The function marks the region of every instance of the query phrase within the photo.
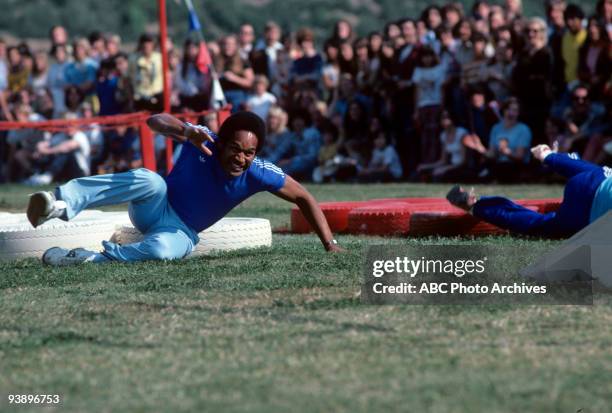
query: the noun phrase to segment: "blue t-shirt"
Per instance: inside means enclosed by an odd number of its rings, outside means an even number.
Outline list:
[[[256,157],[248,169],[241,175],[237,177],[230,176],[222,169],[215,146],[207,142],[207,147],[214,153],[210,156],[206,155],[190,143],[184,143],[179,157],[171,172],[166,179],[169,203],[185,224],[197,232],[200,232],[211,226],[244,200],[258,192],[267,191],[276,192],[284,186],[285,180],[285,175],[283,171],[272,163],[260,159]],[[207,128],[199,126],[215,139],[216,135]]]
[[[96,80],[97,64],[91,59],[87,58],[82,62],[72,62],[68,64],[65,68],[64,76],[67,83],[71,85],[80,86],[87,82],[95,82]]]
[[[121,112],[121,108],[116,99],[116,94],[119,77],[114,76],[103,80],[98,80],[96,84],[96,91],[100,105],[99,115],[102,116],[114,115]]]
[[[508,142],[508,146],[514,153],[518,148],[522,148],[526,149],[523,161],[524,163],[528,163],[530,158],[530,153],[529,148],[531,144],[532,136],[531,131],[527,125],[519,122],[510,129],[506,129],[502,120],[493,127],[490,133],[490,139],[489,143],[490,147],[498,147],[501,140],[505,138]],[[506,155],[501,155],[499,159],[502,161],[508,161],[509,159]]]

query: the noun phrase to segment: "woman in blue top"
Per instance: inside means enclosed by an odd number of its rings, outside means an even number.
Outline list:
[[[467,191],[458,186],[453,187],[446,197],[453,205],[469,211],[476,217],[500,227],[521,234],[549,237],[569,237],[600,217],[612,208],[612,169],[592,164],[578,159],[572,154],[562,154],[546,145],[539,145],[531,149],[532,155],[554,171],[568,178],[565,188],[563,201],[558,211],[544,214],[538,213],[517,204],[506,198],[495,196],[486,196],[478,197],[473,190]]]

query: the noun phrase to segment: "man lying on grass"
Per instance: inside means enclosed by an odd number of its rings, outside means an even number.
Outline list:
[[[218,136],[205,127],[192,125],[167,114],[160,114],[149,117],[147,124],[157,133],[172,137],[183,144],[182,151],[172,171],[166,179],[146,169],[138,169],[127,172],[74,179],[50,192],[37,192],[30,197],[26,215],[34,228],[52,218],[70,220],[84,209],[129,202],[129,215],[133,224],[146,237],[140,242],[124,245],[103,241],[103,251],[98,253],[80,248],[71,250],[55,247],[47,250],[43,256],[43,262],[52,265],[71,265],[85,262],[134,261],[171,259],[183,258],[190,254],[199,241],[198,233],[211,226],[244,200],[257,192],[268,191],[290,202],[297,204],[316,232],[327,251],[341,251],[316,200],[306,189],[276,166],[255,156],[265,142],[265,123],[256,115],[249,112],[238,112],[229,117],[220,128]]]
[[[533,156],[552,170],[568,178],[564,191],[564,197],[558,211],[542,214],[531,210],[502,197],[492,196],[478,197],[473,190],[466,191],[458,185],[452,188],[447,195],[447,199],[454,205],[470,212],[476,217],[502,228],[521,234],[546,237],[569,237],[596,220],[612,208],[612,168],[603,167],[583,161],[572,155],[557,153],[556,147],[552,149],[547,145],[539,145],[531,149]]]

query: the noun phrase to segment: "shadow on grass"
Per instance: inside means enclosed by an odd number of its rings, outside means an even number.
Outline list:
[[[85,343],[89,345],[93,345],[110,348],[117,348],[124,349],[128,348],[135,349],[148,349],[158,347],[154,344],[150,343],[136,343],[119,340],[116,341],[105,338],[73,331],[58,331],[50,332],[40,329],[13,327],[3,327],[0,331],[17,332],[21,337],[18,339],[0,344],[0,350],[19,349],[34,349],[43,347],[47,347]]]

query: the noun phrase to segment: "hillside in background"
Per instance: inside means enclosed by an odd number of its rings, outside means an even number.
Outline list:
[[[259,32],[267,20],[275,20],[286,30],[294,30],[303,26],[313,27],[319,36],[327,36],[335,19],[343,17],[354,23],[359,33],[364,34],[371,30],[380,30],[385,22],[404,17],[417,17],[427,5],[445,3],[425,0],[398,1],[394,0],[193,0],[207,37],[211,38],[235,30],[243,22],[251,22]],[[156,31],[157,0],[0,0],[0,5],[3,11],[0,15],[0,32],[23,38],[46,37],[51,26],[55,24],[65,25],[72,35],[84,35],[94,30],[118,33],[127,41],[133,41],[143,30]],[[187,13],[183,0],[167,0],[168,16],[171,36],[181,39],[187,30]],[[543,15],[543,0],[524,0],[525,15]],[[595,0],[581,0],[576,2],[582,5],[587,13],[593,13]],[[467,8],[471,7],[472,1],[463,1]]]

